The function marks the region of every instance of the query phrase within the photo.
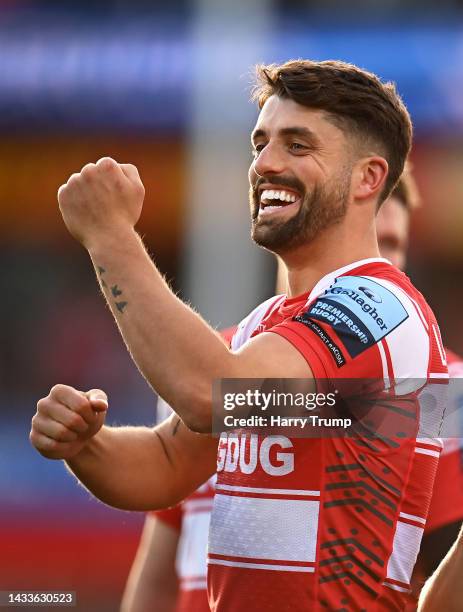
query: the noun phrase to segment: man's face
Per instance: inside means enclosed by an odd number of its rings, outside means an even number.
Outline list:
[[[352,167],[352,157],[351,148],[343,132],[327,119],[323,111],[306,108],[291,100],[272,96],[266,102],[260,114],[252,136],[254,159],[249,171],[252,236],[256,243],[276,253],[283,253],[313,241],[322,231],[340,221],[345,215],[349,196]]]
[[[400,200],[395,197],[389,197],[382,205],[376,217],[376,224],[378,244],[381,256],[389,260],[394,265],[401,269],[405,267],[408,242],[409,224],[409,213],[405,206]]]

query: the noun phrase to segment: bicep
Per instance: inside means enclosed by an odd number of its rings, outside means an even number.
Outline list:
[[[236,362],[241,372],[246,372],[246,378],[314,378],[310,365],[304,356],[293,344],[283,337],[275,333],[264,332],[248,341],[245,345],[233,353]]]

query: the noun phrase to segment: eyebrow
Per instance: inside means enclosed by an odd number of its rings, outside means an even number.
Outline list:
[[[302,137],[314,145],[319,145],[320,142],[319,139],[313,131],[306,127],[298,126],[292,126],[290,127],[283,128],[278,131],[278,136],[298,136]],[[257,138],[265,137],[268,133],[264,130],[260,128],[255,130],[254,130],[251,136],[251,140],[254,142]]]

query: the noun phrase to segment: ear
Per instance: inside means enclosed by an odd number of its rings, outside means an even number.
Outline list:
[[[388,162],[382,157],[376,156],[360,159],[354,167],[353,176],[352,192],[354,199],[363,201],[378,197],[382,190],[388,173]]]

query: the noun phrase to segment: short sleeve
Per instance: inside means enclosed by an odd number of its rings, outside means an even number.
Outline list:
[[[320,296],[306,305],[290,319],[286,320],[270,330],[284,337],[296,347],[305,358],[310,366],[315,378],[374,378],[383,376],[383,370],[380,344],[383,339],[403,323],[408,317],[408,312],[397,295],[389,288],[369,277],[343,276],[337,278],[333,284]]]

